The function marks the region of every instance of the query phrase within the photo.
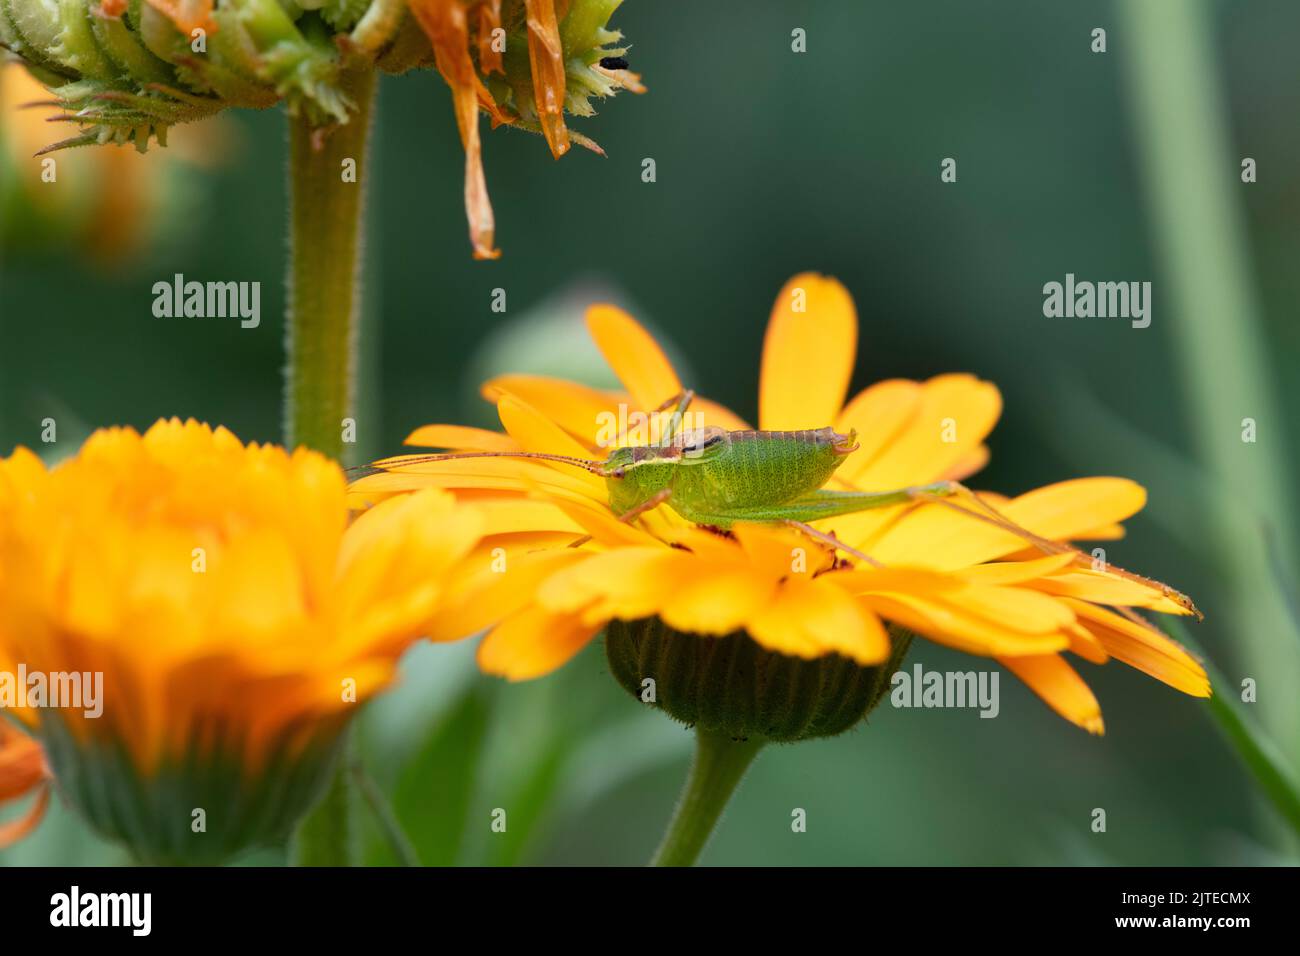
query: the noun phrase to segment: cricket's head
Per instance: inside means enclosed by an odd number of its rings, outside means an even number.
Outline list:
[[[602,464],[608,486],[611,509],[622,512],[651,498],[671,485],[676,468],[705,463],[723,455],[730,443],[729,433],[724,429],[715,426],[681,432],[664,445],[627,446],[613,450]]]

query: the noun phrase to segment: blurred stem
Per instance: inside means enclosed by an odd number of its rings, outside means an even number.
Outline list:
[[[651,862],[652,866],[692,866],[707,843],[724,809],[747,769],[763,745],[757,738],[736,741],[725,735],[697,729],[695,758],[685,786],[663,840]]]
[[[343,420],[352,414],[360,297],[360,270],[367,147],[375,85],[374,71],[362,70],[345,76],[340,84],[357,106],[348,123],[324,133],[303,117],[290,117],[290,264],[288,276],[287,362],[285,390],[285,440],[288,448],[304,445],[340,459],[343,451]],[[355,173],[355,182],[344,179],[345,163],[350,160]]]
[[[418,867],[422,865],[418,853],[403,829],[388,799],[366,771],[359,758],[355,758],[351,768],[352,777],[391,848],[403,867]]]
[[[1259,683],[1261,720],[1293,761],[1300,757],[1300,666],[1283,596],[1272,586],[1267,533],[1276,534],[1288,566],[1294,567],[1295,519],[1286,485],[1285,418],[1276,406],[1258,306],[1253,294],[1237,191],[1256,187],[1240,182],[1241,158],[1231,149],[1206,3],[1201,0],[1148,0],[1117,5],[1125,24],[1129,83],[1133,94],[1135,135],[1140,148],[1155,237],[1170,288],[1169,327],[1199,455],[1212,481],[1207,513],[1208,550],[1224,584],[1210,619],[1222,621],[1242,649],[1240,663]],[[1258,440],[1243,442],[1243,419],[1255,420]]]
[[[328,130],[313,127],[306,116],[290,117],[290,264],[288,272],[289,313],[286,320],[285,444],[289,449],[304,445],[336,459],[342,459],[344,419],[352,415],[360,291],[360,267],[367,149],[375,87],[374,71],[363,70],[344,75],[340,84],[356,106],[347,124]],[[339,764],[323,798],[300,822],[294,841],[294,863],[313,866],[348,866],[354,862],[354,839],[351,825],[353,734],[347,731]],[[349,164],[356,175],[344,177]]]
[[[320,800],[299,822],[291,843],[290,859],[294,866],[327,867],[351,866],[355,861],[354,842],[351,815],[354,804],[348,770],[354,757],[353,731],[349,727],[345,732],[337,762],[326,791]]]
[[[1220,731],[1265,795],[1290,826],[1300,835],[1300,784],[1291,768],[1269,739],[1247,719],[1233,699],[1237,694],[1237,688],[1228,682],[1212,663],[1206,660],[1205,665],[1213,690],[1209,703],[1210,712]],[[1172,620],[1165,622],[1171,633],[1180,640],[1194,647],[1181,621]]]

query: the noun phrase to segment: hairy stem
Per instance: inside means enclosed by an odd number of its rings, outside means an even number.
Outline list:
[[[697,743],[695,759],[680,799],[660,847],[651,862],[652,866],[692,866],[707,843],[723,811],[747,769],[763,745],[758,738],[736,741],[725,735],[697,729]]]
[[[340,459],[344,448],[344,420],[352,416],[360,294],[360,272],[367,145],[375,83],[374,71],[357,71],[340,83],[357,107],[349,122],[324,136],[304,117],[290,118],[290,265],[288,275],[287,362],[285,390],[285,440],[288,448],[304,445]]]
[[[340,460],[343,454],[345,420],[352,415],[360,291],[360,269],[367,145],[375,86],[374,72],[360,71],[343,78],[341,85],[356,107],[347,124],[324,133],[303,116],[290,117],[290,259],[288,287],[284,437],[287,448],[306,446]],[[349,731],[339,763],[325,796],[300,822],[294,841],[293,860],[300,865],[351,865],[354,861],[352,781],[349,774],[353,743]]]

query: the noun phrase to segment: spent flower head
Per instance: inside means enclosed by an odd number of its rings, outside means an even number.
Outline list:
[[[591,101],[624,89],[643,92],[639,77],[627,68],[620,34],[606,25],[623,0],[331,0],[303,5],[272,0],[73,0],[56,4],[35,0],[4,0],[0,22],[0,45],[19,55],[48,88],[77,133],[45,149],[106,143],[131,144],[143,151],[153,140],[165,145],[170,127],[204,118],[230,107],[266,108],[281,102],[322,130],[351,121],[355,106],[348,89],[348,75],[373,70],[399,74],[435,66],[451,88],[459,132],[466,152],[465,198],[475,257],[496,258],[493,217],[482,169],[478,114],[485,111],[493,126],[508,125],[543,133],[556,159],[575,142],[601,152],[591,140],[568,130],[563,114],[592,115]]]

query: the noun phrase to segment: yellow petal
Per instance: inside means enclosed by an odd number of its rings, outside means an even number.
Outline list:
[[[439,449],[454,449],[460,451],[476,451],[507,452],[520,450],[519,444],[508,435],[483,429],[455,425],[433,424],[415,429],[405,440],[404,444]]]
[[[1030,586],[1048,593],[1076,598],[1094,603],[1115,606],[1140,607],[1165,613],[1188,615],[1192,613],[1189,609],[1169,598],[1157,587],[1103,572],[1080,567],[1066,572],[1060,572],[1033,582]]]
[[[660,608],[659,617],[671,627],[683,632],[717,635],[724,635],[740,629],[770,602],[776,587],[776,580],[757,574],[750,568],[742,566],[726,567],[721,565],[706,571],[707,563],[700,560],[701,573],[682,576],[671,598]]]
[[[632,620],[655,615],[671,601],[684,564],[690,557],[683,552],[663,547],[629,547],[590,556],[548,577],[537,590],[537,601],[553,613],[584,614],[592,622],[614,618]]]
[[[792,576],[781,585],[771,603],[749,622],[746,628],[756,641],[770,650],[810,659],[833,651],[865,665],[878,663],[889,656],[889,641],[879,620],[870,610],[839,588],[821,581]]]
[[[473,501],[473,508],[483,517],[482,534],[487,535],[544,531],[569,533],[575,537],[584,534],[583,527],[553,501],[512,496]]]
[[[1089,687],[1067,662],[1057,655],[1015,657],[998,657],[999,663],[1017,676],[1055,711],[1068,720],[1095,735],[1104,734],[1104,727],[1099,704]]]
[[[994,624],[980,616],[971,614],[958,607],[935,599],[902,592],[865,595],[862,600],[882,617],[897,622],[939,643],[970,653],[986,656],[1005,654],[1019,655],[1049,653],[1067,648],[1070,642],[1066,634],[1031,634],[1015,632],[1007,627]]]
[[[428,635],[433,641],[449,641],[472,635],[535,604],[537,589],[546,578],[565,566],[584,559],[583,552],[567,548],[528,554],[498,556],[482,548],[466,558],[448,583]]]
[[[585,445],[590,450],[596,448],[596,437],[602,423],[611,415],[617,417],[620,400],[626,404],[626,396],[561,379],[536,375],[513,374],[495,377],[482,385],[481,393],[487,400],[497,403],[506,395],[513,396],[535,409]]]
[[[1001,398],[996,386],[970,375],[953,374],[935,377],[924,383],[922,393],[911,420],[866,468],[855,472],[854,485],[862,490],[883,491],[936,481],[968,459],[982,444],[996,423],[1001,411]]]
[[[853,483],[903,431],[914,417],[923,393],[923,388],[919,383],[906,380],[887,380],[872,385],[854,397],[835,420],[836,430],[846,435],[851,429],[857,432],[858,449],[850,454],[836,472],[837,477]]]
[[[1075,555],[1067,553],[1058,555],[1040,556],[1030,560],[984,564],[961,569],[956,572],[962,579],[977,583],[992,585],[1010,585],[1030,582],[1054,573],[1075,562]]]
[[[585,624],[575,616],[552,614],[540,608],[529,608],[514,615],[496,627],[485,637],[478,651],[478,663],[485,672],[517,681],[543,676],[563,665],[585,647],[602,625]]]
[[[1082,601],[1063,598],[1074,610],[1081,624],[1097,637],[1108,652],[1119,660],[1189,695],[1207,698],[1211,693],[1209,680],[1202,665],[1176,642],[1151,627],[1136,623],[1114,613]]]
[[[808,272],[792,277],[777,295],[765,336],[761,371],[759,428],[766,430],[795,430],[826,427],[835,421],[844,401],[856,356],[858,319],[851,296],[837,280]]]
[[[1021,553],[1028,554],[1024,537],[982,519],[983,513],[970,503],[957,503],[973,513],[968,515],[945,504],[929,503],[908,512],[871,544],[870,551],[876,559],[888,564],[954,569]],[[1122,478],[1092,478],[1063,482],[1037,489],[995,506],[1003,516],[1037,535],[1052,540],[1070,540],[1079,530],[1128,517],[1143,505],[1146,493],[1139,485]]]
[[[663,351],[646,330],[623,310],[611,305],[596,305],[587,310],[586,321],[593,340],[640,410],[647,411],[657,408],[683,391],[681,383]]]

